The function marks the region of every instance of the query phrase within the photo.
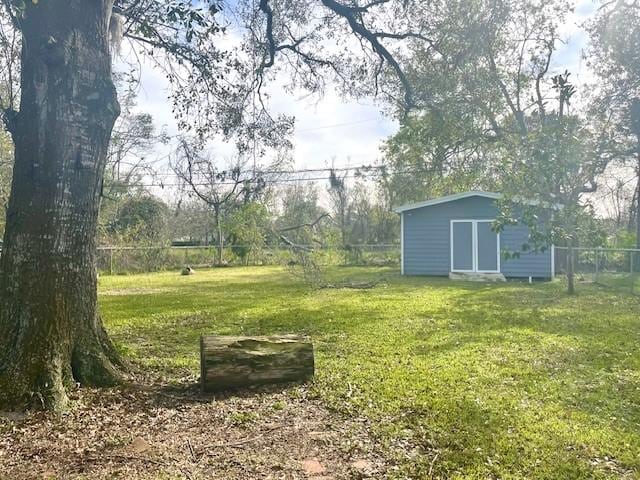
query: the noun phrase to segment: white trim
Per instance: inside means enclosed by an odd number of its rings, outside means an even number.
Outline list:
[[[397,213],[401,213],[405,211],[428,206],[436,205],[466,198],[474,196],[478,196],[493,199],[498,199],[502,198],[502,194],[498,193],[481,191],[469,191],[437,198],[417,203],[404,205],[393,209]]]
[[[640,253],[640,249],[630,248],[613,248],[591,247],[572,247],[572,250],[577,251],[593,251],[597,249],[601,252],[605,252],[609,251],[616,252],[636,252]],[[563,250],[568,250],[568,247],[557,246],[556,249]]]
[[[496,273],[502,272],[501,271],[501,232],[497,232],[496,254],[497,256],[497,269]],[[492,222],[496,220],[491,221]]]
[[[496,260],[497,270],[479,270],[478,267],[479,260],[478,241],[478,223],[490,223],[495,222],[495,219],[450,219],[450,272],[457,273],[501,273],[501,236],[499,232],[496,235]],[[472,270],[466,270],[454,269],[454,253],[453,230],[453,223],[472,223]]]
[[[453,253],[454,249],[453,234],[453,225],[454,221],[450,219],[450,234],[449,238],[450,242],[450,272],[453,272]]]
[[[555,277],[555,246],[553,243],[551,246],[551,279],[553,280]]]
[[[404,213],[401,213],[400,217],[401,221],[401,271],[401,275],[405,275],[405,266],[404,257],[405,259],[404,250],[404,239],[405,235],[404,226]]]
[[[476,249],[475,240],[475,229],[474,225],[473,220],[451,219],[450,222],[450,271],[457,273],[472,273],[476,271],[476,262],[475,253]],[[454,269],[454,256],[453,225],[456,223],[471,223],[472,227],[471,237],[472,241],[472,266],[471,270]]]
[[[420,202],[397,207],[392,211],[399,213],[406,211],[440,204],[476,196],[497,200],[503,198],[503,194],[499,193],[483,191],[469,191],[441,197]],[[549,204],[545,202],[518,197],[513,197],[512,199],[515,203],[531,205],[532,206],[542,206],[556,210],[560,210],[563,206],[559,204]]]

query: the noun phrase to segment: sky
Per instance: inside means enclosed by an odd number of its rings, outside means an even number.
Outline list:
[[[322,98],[309,98],[305,91],[296,95],[270,88],[269,92],[273,109],[295,117],[295,132],[293,138],[294,151],[293,156],[296,168],[328,166],[335,159],[336,165],[360,165],[373,163],[378,156],[381,142],[395,132],[398,127],[397,122],[382,115],[380,106],[376,105],[374,99],[369,98],[358,101],[346,101],[339,96],[336,91],[329,90]],[[171,105],[168,99],[168,84],[162,73],[152,68],[143,68],[138,103],[138,110],[152,115],[157,125],[165,127],[170,135],[177,133],[177,127],[171,111]],[[232,154],[233,146],[215,142],[211,147],[223,154]]]
[[[293,138],[293,156],[295,168],[314,168],[332,166],[354,166],[372,164],[380,157],[380,148],[385,140],[399,129],[397,122],[383,115],[381,105],[376,105],[375,99],[346,100],[329,88],[323,98],[308,98],[304,92],[294,95],[271,88],[270,93],[274,110],[294,116],[296,120],[296,128]],[[580,25],[598,8],[595,0],[579,0],[561,31],[564,42],[555,55],[551,70],[558,71],[570,70],[577,85],[589,81],[590,73],[582,58],[582,51],[587,47],[587,35]],[[164,127],[170,135],[177,133],[176,123],[171,112],[171,104],[168,98],[168,84],[163,73],[143,65],[138,103],[138,111],[150,113],[158,126]],[[232,155],[233,145],[213,141],[212,150],[223,155]],[[158,149],[157,156],[166,156],[167,150]]]

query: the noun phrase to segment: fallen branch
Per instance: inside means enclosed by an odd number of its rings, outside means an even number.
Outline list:
[[[431,478],[432,476],[432,474],[435,463],[437,460],[440,454],[438,451],[430,463],[430,465],[428,473],[428,477]]]
[[[92,456],[88,457],[88,460],[98,461],[103,460],[115,460],[136,461],[143,462],[165,467],[172,465],[168,462],[151,459],[153,458],[129,455],[119,454],[107,454],[103,455],[97,456]]]
[[[198,462],[195,452],[191,443],[190,439],[187,439],[187,446],[191,457],[193,462],[196,463]]]
[[[194,451],[198,454],[204,454],[211,455],[212,453],[207,451],[214,449],[225,448],[237,448],[257,440],[274,431],[284,427],[284,425],[279,425],[268,429],[253,436],[244,438],[233,442],[222,442],[215,444],[204,446]]]
[[[323,284],[318,287],[324,289],[371,289],[381,284],[381,279],[376,281],[366,282],[353,282],[334,284]]]
[[[307,252],[311,252],[314,250],[313,249],[309,247],[304,245],[300,245],[296,244],[285,236],[281,234],[279,237],[281,241],[282,241],[292,249],[295,250]]]
[[[329,213],[325,213],[320,215],[317,219],[312,222],[306,223],[302,223],[294,226],[286,227],[278,229],[278,233],[282,233],[303,228],[313,228],[319,224],[324,218],[331,218],[331,215]]]

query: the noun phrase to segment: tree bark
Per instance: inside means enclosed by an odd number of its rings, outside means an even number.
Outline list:
[[[121,378],[118,368],[122,364],[102,325],[97,309],[96,276],[96,227],[107,148],[113,125],[120,111],[111,74],[108,29],[113,0],[49,0],[26,3],[24,14],[18,20],[23,37],[20,111],[11,129],[15,146],[15,165],[0,269],[0,405],[14,409],[34,404],[51,409],[65,408],[67,400],[66,391],[73,381],[94,385],[112,385]]]
[[[204,391],[220,391],[258,385],[307,380],[314,375],[314,359],[312,343],[304,337],[290,335],[275,337],[201,336],[201,384]]]

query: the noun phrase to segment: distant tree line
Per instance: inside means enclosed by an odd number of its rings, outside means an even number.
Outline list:
[[[227,248],[242,262],[266,246],[286,242],[318,248],[335,248],[357,254],[357,245],[399,243],[399,220],[392,210],[394,206],[469,189],[502,190],[510,200],[523,196],[540,200],[539,205],[561,204],[565,207],[548,230],[535,232],[528,248],[542,248],[552,242],[561,245],[638,246],[640,226],[640,62],[639,58],[640,16],[635,3],[607,2],[585,26],[591,38],[587,58],[597,81],[592,86],[575,86],[570,72],[553,71],[551,66],[562,40],[559,28],[570,12],[569,1],[478,1],[473,14],[463,4],[441,4],[430,28],[437,36],[428,43],[416,38],[407,53],[402,80],[411,84],[412,107],[408,114],[397,111],[401,129],[384,143],[379,158],[370,160],[375,169],[328,169],[327,180],[295,183],[281,182],[282,175],[268,172],[291,170],[291,157],[276,155],[270,164],[257,167],[246,160],[253,139],[264,132],[248,131],[235,159],[228,160],[209,155],[199,137],[174,139],[177,146],[170,165],[182,188],[174,199],[156,197],[143,184],[155,175],[154,153],[158,145],[167,145],[172,141],[136,103],[137,79],[133,72],[116,75],[121,111],[111,137],[103,185],[98,228],[99,245],[216,245],[218,263]],[[0,137],[0,206],[5,212],[13,163],[11,137],[4,131]],[[281,140],[262,138],[261,160],[265,149],[288,149],[284,132],[270,132]],[[500,220],[504,225],[515,220],[506,206]],[[291,228],[310,224],[313,228]],[[385,84],[388,93],[395,87]],[[534,220],[539,212],[529,212]],[[424,5],[425,16],[431,7]]]

